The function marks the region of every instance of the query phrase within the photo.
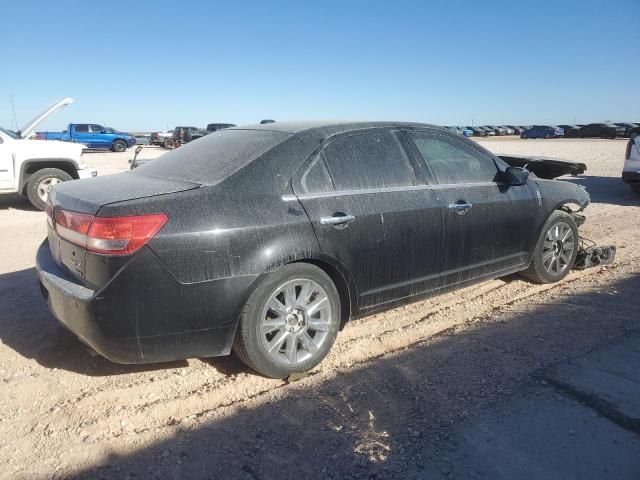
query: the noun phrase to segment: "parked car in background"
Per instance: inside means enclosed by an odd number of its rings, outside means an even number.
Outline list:
[[[583,138],[607,138],[614,139],[619,136],[623,136],[625,131],[625,127],[619,127],[610,123],[591,123],[580,128],[578,132],[578,137]]]
[[[82,158],[83,146],[78,144],[55,141],[34,140],[30,138],[33,134],[37,125],[54,112],[73,102],[72,98],[66,98],[57,102],[44,112],[28,123],[16,133],[6,129],[0,128],[0,194],[18,193],[26,196],[32,205],[37,209],[44,210],[50,190],[54,184],[75,179],[90,178],[97,175],[97,171],[85,165]]]
[[[505,125],[499,127],[505,130],[505,135],[514,135],[515,132],[514,129],[508,126],[503,126]]]
[[[349,320],[483,281],[519,272],[537,283],[556,283],[571,271],[578,249],[578,217],[562,207],[572,203],[582,210],[590,203],[586,190],[572,183],[528,177],[527,169],[512,167],[474,142],[431,125],[390,122],[328,123],[279,123],[218,131],[129,172],[54,187],[49,201],[48,236],[37,251],[36,268],[43,295],[55,317],[97,352],[118,363],[144,363],[229,354],[232,347],[242,361],[265,376],[281,378],[313,368],[328,354],[342,325]]]
[[[233,127],[237,126],[235,124],[227,123],[211,123],[206,126],[206,131],[210,133],[224,129]]]
[[[520,136],[522,139],[551,138],[561,137],[564,133],[562,128],[554,126],[534,126],[531,128],[523,131]]]
[[[461,127],[455,126],[445,126],[441,127],[444,128],[455,134],[459,135],[463,135],[463,130]]]
[[[508,126],[508,127],[512,129],[515,135],[520,135],[525,129],[525,128],[521,126],[512,125]]]
[[[174,128],[172,139],[174,145],[179,145],[187,143],[202,137],[208,134],[208,133],[205,129],[201,129],[197,127],[183,126],[179,126]]]
[[[473,135],[474,136],[485,137],[487,136],[487,132],[483,129],[479,127],[469,126],[468,127],[464,127],[467,129],[471,131]]]
[[[580,127],[576,125],[565,124],[563,125],[558,125],[558,127],[562,128],[564,132],[564,137],[567,138],[577,138]]]
[[[637,135],[640,135],[640,126],[639,126],[629,130],[628,133],[629,137],[632,138]]]
[[[632,190],[637,193],[640,193],[640,135],[633,136],[635,137],[630,138],[627,144],[625,155],[625,161],[622,176],[622,180],[629,185]]]
[[[149,145],[150,143],[150,134],[136,134],[134,136],[137,145]]]
[[[490,132],[493,132],[494,135],[501,136],[506,135],[506,130],[503,128],[492,125],[484,125],[481,127]]]
[[[75,123],[70,123],[66,131],[58,132],[37,132],[37,138],[44,140],[57,140],[82,144],[89,149],[111,150],[115,152],[123,152],[136,143],[135,138],[128,133],[118,131],[112,128],[97,124]]]
[[[465,137],[469,137],[473,136],[474,133],[473,130],[466,127],[460,127],[462,130],[463,134]]]
[[[624,131],[621,136],[624,137],[629,137],[632,130],[639,127],[639,125],[632,123],[615,123],[614,125],[618,127],[624,128]]]
[[[166,148],[169,148],[172,142],[174,130],[165,130],[167,131],[153,132],[150,137],[150,144],[153,145],[162,146]]]

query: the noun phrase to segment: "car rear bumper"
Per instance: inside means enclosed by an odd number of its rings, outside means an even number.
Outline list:
[[[54,317],[84,343],[106,358],[116,363],[126,364],[164,362],[189,358],[225,355],[230,352],[239,311],[245,300],[244,295],[255,278],[238,277],[209,282],[203,285],[190,286],[180,284],[158,264],[155,256],[144,248],[139,262],[136,257],[106,285],[97,291],[87,288],[55,263],[46,239],[37,250],[36,269],[42,293]],[[165,271],[166,275],[149,275],[144,267],[154,260],[151,269]]]

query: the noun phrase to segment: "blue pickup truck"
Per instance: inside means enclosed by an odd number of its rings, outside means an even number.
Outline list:
[[[96,149],[111,150],[115,152],[123,152],[136,143],[135,137],[129,134],[96,124],[69,124],[68,129],[62,132],[37,132],[37,138],[45,140],[58,140],[78,143],[86,145],[90,149]]]

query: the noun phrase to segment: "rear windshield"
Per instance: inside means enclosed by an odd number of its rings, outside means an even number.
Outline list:
[[[214,185],[220,182],[286,139],[290,134],[280,132],[252,130],[221,130],[184,145],[148,163],[133,170],[132,173],[173,179],[206,185]]]

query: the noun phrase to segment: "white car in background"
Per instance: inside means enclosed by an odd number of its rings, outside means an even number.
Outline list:
[[[96,169],[90,168],[83,163],[82,156],[85,145],[58,141],[40,140],[30,139],[39,123],[56,111],[73,102],[72,98],[65,98],[57,102],[18,131],[14,132],[0,127],[0,194],[19,193],[27,196],[32,205],[40,210],[44,210],[50,189],[54,184],[69,180],[93,177],[97,175]]]
[[[625,161],[622,176],[623,181],[628,184],[635,193],[640,193],[640,135],[637,135],[629,139],[626,150],[625,157]]]

